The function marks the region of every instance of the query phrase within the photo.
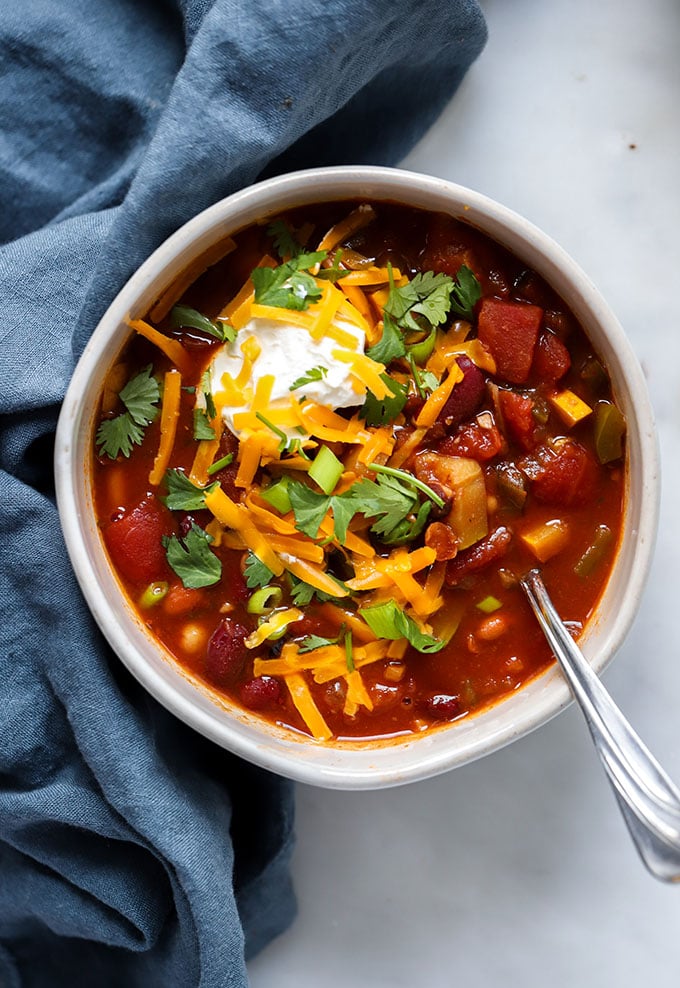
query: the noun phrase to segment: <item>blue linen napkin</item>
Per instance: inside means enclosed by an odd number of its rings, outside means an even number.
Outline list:
[[[83,603],[66,557],[53,498],[51,451],[58,408],[77,358],[99,317],[126,279],[160,242],[197,211],[263,174],[327,163],[394,163],[430,125],[485,42],[485,24],[474,0],[171,0],[23,0],[0,9],[0,298],[0,985],[5,986],[246,986],[245,960],[289,924],[295,911],[288,869],[292,840],[292,786],[225,753],[175,720],[142,691],[108,650]]]

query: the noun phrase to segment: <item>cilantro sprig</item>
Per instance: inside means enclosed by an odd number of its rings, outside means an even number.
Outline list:
[[[303,248],[296,240],[289,226],[284,220],[279,218],[271,223],[267,228],[266,233],[273,241],[274,246],[280,258],[284,261],[298,256],[303,252]]]
[[[371,531],[386,545],[395,545],[412,540],[423,530],[433,503],[443,505],[442,499],[424,483],[406,472],[376,465],[368,465],[379,474],[376,481],[366,478],[357,481],[342,494],[330,495],[318,493],[300,481],[290,481],[287,490],[298,531],[313,539],[317,538],[320,527],[328,511],[332,513],[334,525],[334,538],[341,543],[345,540],[349,524],[357,513],[373,520]],[[421,503],[418,492],[427,494],[428,501]]]
[[[220,580],[222,571],[221,560],[209,549],[213,539],[207,532],[193,522],[191,528],[183,538],[173,535],[163,539],[168,563],[186,588],[196,589],[213,585]]]
[[[379,342],[367,351],[371,358],[387,365],[393,360],[406,355],[408,334],[432,329],[445,323],[451,311],[467,319],[472,319],[474,307],[481,296],[481,288],[473,272],[464,265],[459,269],[455,280],[443,273],[426,272],[417,274],[405,285],[397,287],[394,282],[391,266],[388,265],[390,290],[383,312],[383,333]]]
[[[226,320],[220,319],[211,320],[200,312],[186,305],[178,304],[173,307],[170,314],[170,324],[173,329],[193,328],[203,332],[222,342],[233,342],[236,337],[236,330]]]
[[[383,398],[379,399],[369,390],[366,395],[365,400],[358,413],[368,426],[381,426],[393,421],[401,412],[406,402],[408,395],[408,386],[395,380],[388,375],[384,373],[379,375],[391,393]]]
[[[250,275],[255,289],[255,301],[260,304],[301,311],[306,310],[312,302],[317,301],[321,296],[322,292],[314,277],[310,274],[308,269],[314,267],[326,258],[327,251],[301,253],[275,268],[265,267],[256,267]]]
[[[96,435],[96,443],[100,448],[99,453],[115,460],[121,452],[125,458],[130,456],[133,446],[142,444],[146,427],[153,422],[158,413],[157,403],[160,399],[160,388],[157,380],[152,375],[152,365],[149,365],[128,381],[118,395],[126,411],[111,419],[106,419],[101,422]]]
[[[244,576],[247,588],[252,589],[268,586],[275,574],[251,551],[249,551],[244,566]]]
[[[329,368],[323,365],[318,365],[311,368],[293,382],[289,387],[289,391],[294,391],[308,384],[322,381],[326,376]]]
[[[178,510],[189,511],[200,510],[205,507],[205,495],[219,486],[219,482],[214,482],[205,487],[200,487],[194,484],[182,470],[171,468],[165,472],[164,482],[169,494],[159,498],[170,510]]]

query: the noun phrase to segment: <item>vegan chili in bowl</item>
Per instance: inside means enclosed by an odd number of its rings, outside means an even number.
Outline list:
[[[599,601],[617,556],[625,509],[626,422],[614,396],[607,366],[570,308],[536,271],[463,218],[369,197],[286,208],[221,239],[212,265],[189,284],[176,281],[141,317],[128,320],[130,336],[107,374],[91,438],[92,480],[97,523],[115,574],[140,621],[185,670],[219,696],[294,734],[330,743],[413,736],[477,713],[513,693],[551,664],[553,658],[518,587],[518,576],[539,562],[561,615],[579,635]]]

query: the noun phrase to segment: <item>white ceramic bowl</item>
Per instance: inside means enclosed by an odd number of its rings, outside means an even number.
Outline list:
[[[628,422],[628,464],[624,538],[605,593],[580,642],[596,671],[601,671],[620,647],[634,617],[650,565],[657,525],[659,472],[655,425],[640,366],[619,324],[589,279],[562,249],[525,219],[480,194],[441,180],[399,170],[374,167],[339,167],[306,171],[275,178],[236,193],[196,216],[160,246],[133,276],[108,309],[83,353],[64,401],[56,440],[56,474],[58,503],[65,538],[76,575],[95,619],[121,660],[154,697],[185,722],[224,748],[278,773],[303,782],[331,788],[368,789],[396,785],[435,775],[490,753],[543,724],[567,705],[571,696],[556,665],[484,712],[411,738],[369,743],[320,743],[278,728],[212,694],[206,686],[194,680],[150,637],[122,593],[112,571],[95,522],[90,478],[93,423],[104,378],[127,337],[125,319],[144,315],[169,284],[191,261],[226,235],[284,209],[309,203],[342,199],[390,200],[451,214],[479,228],[539,272],[573,310],[609,369],[616,398]]]

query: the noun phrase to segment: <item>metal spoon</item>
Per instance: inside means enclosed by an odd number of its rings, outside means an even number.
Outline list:
[[[538,570],[534,569],[519,581],[548,641],[583,712],[599,755],[619,803],[627,827],[644,864],[655,877],[668,882],[680,882],[680,792],[651,754],[619,710],[575,643],[556,611]]]

